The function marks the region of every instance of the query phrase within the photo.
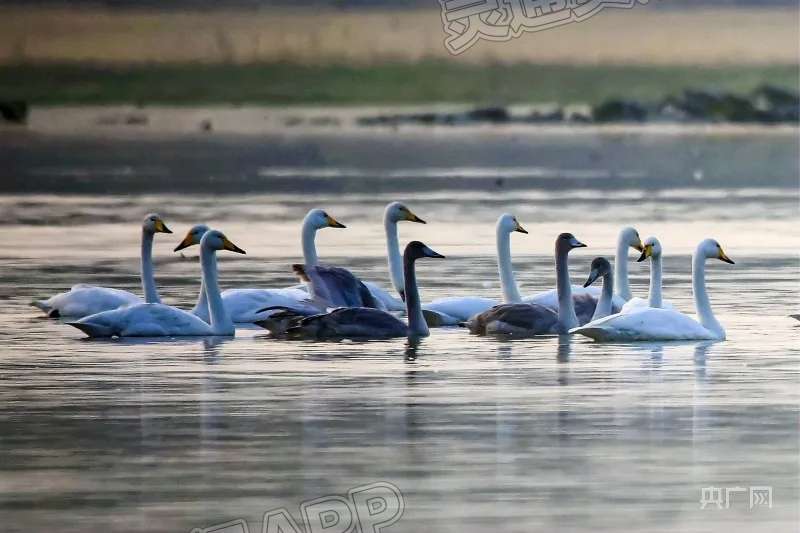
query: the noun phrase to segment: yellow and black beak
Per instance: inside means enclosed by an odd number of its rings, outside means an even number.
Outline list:
[[[154,224],[155,230],[155,232],[167,233],[169,234],[173,233],[165,224],[161,219],[157,219]]]
[[[735,264],[735,262],[728,257],[725,253],[721,247],[719,249],[718,259],[729,264]]]
[[[515,232],[519,232],[524,234],[528,234],[528,231],[523,228],[518,222],[516,222],[516,226],[514,229]]]
[[[426,221],[420,218],[409,210],[407,213],[406,220],[409,221],[424,224],[426,224]]]
[[[646,260],[647,258],[652,257],[652,252],[653,246],[651,245],[647,245],[642,247],[641,252],[642,252],[640,256],[637,260],[637,262],[642,262]]]
[[[336,228],[345,228],[347,227],[343,224],[342,224],[329,215],[326,215],[326,220],[329,227]]]
[[[193,245],[197,244],[193,238],[191,233],[187,233],[184,239],[174,248],[174,252],[180,251]]]
[[[230,241],[227,237],[223,237],[223,249],[237,253],[242,254],[247,254],[244,250],[240,248]]]
[[[642,242],[640,238],[637,238],[637,243],[633,244],[633,248],[640,252],[644,252],[645,251],[645,247]]]

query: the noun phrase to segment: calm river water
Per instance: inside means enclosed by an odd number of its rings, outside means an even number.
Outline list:
[[[591,146],[599,158],[557,159],[551,150],[523,150],[519,136],[487,140],[507,147],[503,165],[478,152],[454,169],[452,151],[478,141],[467,135],[450,135],[441,161],[433,153],[443,140],[358,139],[340,158],[320,149],[311,167],[304,156],[318,140],[240,141],[249,157],[232,157],[236,139],[172,142],[40,139],[2,143],[14,184],[0,199],[0,261],[0,513],[4,531],[115,532],[187,531],[241,519],[252,531],[261,531],[264,512],[283,507],[300,520],[300,503],[382,480],[397,486],[405,498],[405,513],[388,531],[517,532],[544,531],[796,531],[800,518],[798,415],[800,366],[800,323],[787,317],[798,312],[797,136],[784,134],[775,138],[625,138],[622,147],[594,136],[524,139],[534,146],[558,146],[561,154]],[[660,238],[665,251],[665,297],[682,310],[692,311],[689,253],[702,238],[716,237],[736,264],[709,263],[709,287],[715,311],[729,333],[723,343],[597,344],[583,338],[554,337],[510,341],[472,337],[463,329],[441,329],[413,348],[406,341],[321,343],[277,341],[258,328],[239,328],[235,339],[203,339],[87,341],[77,329],[44,317],[27,303],[83,281],[138,291],[139,220],[149,211],[158,211],[176,235],[157,235],[155,250],[158,284],[166,302],[190,307],[199,287],[195,247],[181,257],[171,251],[191,224],[204,221],[223,231],[249,255],[219,257],[222,287],[272,287],[294,283],[289,265],[299,259],[298,227],[307,208],[322,206],[349,228],[321,230],[317,239],[320,257],[388,287],[381,219],[384,204],[401,199],[429,224],[400,224],[401,240],[420,239],[449,258],[418,265],[423,299],[452,295],[500,296],[494,256],[494,220],[504,211],[514,212],[531,233],[512,237],[515,265],[524,294],[554,287],[551,247],[558,232],[570,231],[590,246],[571,255],[572,282],[583,282],[594,255],[613,256],[617,231],[626,224]],[[175,190],[162,190],[182,158],[193,162],[197,183],[186,177]],[[729,508],[700,507],[704,488],[729,489]],[[648,272],[631,258],[633,292],[645,296]],[[771,487],[772,505],[749,505],[751,487]],[[382,168],[374,156],[395,144],[404,149]],[[259,150],[296,155],[258,161]],[[65,190],[48,195],[44,184],[60,183]],[[355,144],[371,156],[359,167]],[[199,153],[218,165],[204,173]],[[219,195],[228,177],[240,185]],[[281,192],[264,190],[276,179]]]

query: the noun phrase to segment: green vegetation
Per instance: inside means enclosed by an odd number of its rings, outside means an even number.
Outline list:
[[[675,66],[488,65],[478,65],[441,61],[426,61],[417,64],[402,63],[373,66],[310,66],[281,63],[239,65],[196,64],[107,67],[73,64],[0,66],[0,100],[24,100],[36,104],[85,104],[128,103],[188,105],[222,103],[290,104],[404,104],[438,102],[496,103],[501,104],[534,102],[595,103],[608,98],[626,98],[653,101],[690,87],[717,89],[746,93],[764,82],[797,90],[798,65]]]

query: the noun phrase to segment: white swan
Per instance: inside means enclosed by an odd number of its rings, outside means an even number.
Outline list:
[[[617,286],[617,291],[612,301],[613,310],[617,313],[631,296],[628,277],[628,254],[629,248],[633,248],[640,252],[644,250],[639,234],[634,228],[628,227],[622,229],[618,237],[615,261],[615,282]],[[575,300],[577,315],[581,324],[589,322],[593,316],[597,301],[600,297],[601,291],[598,287],[583,287],[575,284],[571,289]],[[534,303],[548,307],[554,310],[558,310],[558,291],[554,289],[533,296],[525,297],[522,301],[526,303]]]
[[[384,213],[384,225],[386,240],[388,265],[391,282],[401,299],[396,298],[373,282],[364,282],[373,296],[383,304],[388,311],[404,311],[406,307],[403,302],[405,289],[403,271],[403,261],[400,248],[397,223],[403,221],[408,221],[417,223],[426,224],[426,222],[413,213],[408,207],[399,202],[391,202],[386,207]]]
[[[308,305],[309,294],[303,286],[271,289],[228,289],[222,293],[223,303],[232,320],[237,323],[249,323],[265,319],[270,312],[258,312],[265,308],[304,308]],[[322,209],[311,209],[304,218],[301,233],[301,243],[305,265],[318,265],[318,257],[315,243],[316,231],[327,227],[346,228]],[[174,250],[178,251],[199,243],[207,226],[198,225],[190,229],[183,241]],[[200,297],[192,312],[202,319],[207,321],[209,316],[207,307],[202,300],[204,292],[201,286]]]
[[[128,291],[85,284],[79,284],[72,287],[70,291],[64,292],[53,296],[48,299],[35,301],[30,304],[46,312],[50,318],[64,317],[74,319],[132,304],[142,303],[142,299],[136,295]],[[172,233],[158,214],[148,214],[142,224],[141,251],[141,281],[146,303],[159,303],[160,299],[156,288],[152,258],[153,239],[155,233]]]
[[[300,339],[363,338],[424,337],[429,335],[429,330],[422,313],[415,271],[415,261],[423,257],[436,258],[444,257],[418,241],[412,241],[407,245],[403,256],[404,278],[408,324],[386,311],[372,308],[354,307],[336,309],[328,313],[314,315],[300,319],[286,331],[288,337]]]
[[[674,310],[648,307],[638,309],[628,313],[612,315],[571,330],[571,333],[578,333],[599,341],[664,341],[687,340],[724,340],[726,336],[724,329],[713,314],[707,292],[705,278],[705,263],[707,259],[718,259],[730,264],[735,264],[725,253],[717,241],[707,238],[699,244],[693,256],[692,269],[692,282],[697,318],[693,318]]]
[[[200,243],[203,286],[207,293],[208,305],[210,309],[210,323],[204,321],[192,313],[170,306],[158,303],[145,303],[103,312],[85,317],[78,321],[68,323],[92,337],[150,337],[173,336],[232,336],[235,332],[234,325],[223,304],[219,289],[216,256],[216,252],[223,249],[242,254],[246,253],[232,243],[219,231],[212,230],[205,233]]]
[[[568,233],[562,233],[555,241],[555,258],[557,278],[558,311],[554,311],[550,308],[536,303],[513,303],[499,305],[472,317],[465,324],[472,333],[482,335],[494,335],[531,336],[545,334],[567,333],[571,329],[579,325],[568,269],[568,254],[573,249],[587,246]]]
[[[481,297],[443,297],[423,305],[423,309],[429,325],[434,326],[440,326],[457,325],[499,304],[497,300]],[[519,223],[516,217],[510,214],[502,214],[498,219],[496,225],[496,238],[498,269],[505,303],[514,303],[522,301],[515,279],[511,260],[510,241],[511,233],[517,232],[526,234],[528,233]]]
[[[663,301],[662,292],[662,248],[660,243],[656,237],[650,237],[644,241],[644,251],[637,261],[641,262],[649,258],[651,259],[650,270],[649,293],[647,300],[639,297],[634,297],[627,301],[620,311],[622,313],[626,313],[645,307],[673,309],[671,303]]]

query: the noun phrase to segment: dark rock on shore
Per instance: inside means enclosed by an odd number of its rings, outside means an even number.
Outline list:
[[[27,102],[23,101],[0,101],[0,116],[5,121],[18,124],[22,124],[26,123],[29,109]]]
[[[597,105],[592,110],[592,116],[595,122],[601,123],[610,122],[643,122],[647,119],[648,113],[647,109],[642,105],[636,101],[622,100],[610,100]]]
[[[518,107],[513,113],[511,108],[494,106],[461,112],[442,113],[434,112],[382,115],[358,118],[358,124],[364,126],[437,125],[449,126],[483,124],[588,123],[641,123],[650,121],[674,123],[759,123],[764,124],[797,123],[800,119],[800,96],[794,91],[768,85],[763,85],[747,96],[727,92],[689,89],[677,96],[671,96],[654,105],[628,99],[611,99],[600,103],[587,111],[547,107],[520,112]]]

